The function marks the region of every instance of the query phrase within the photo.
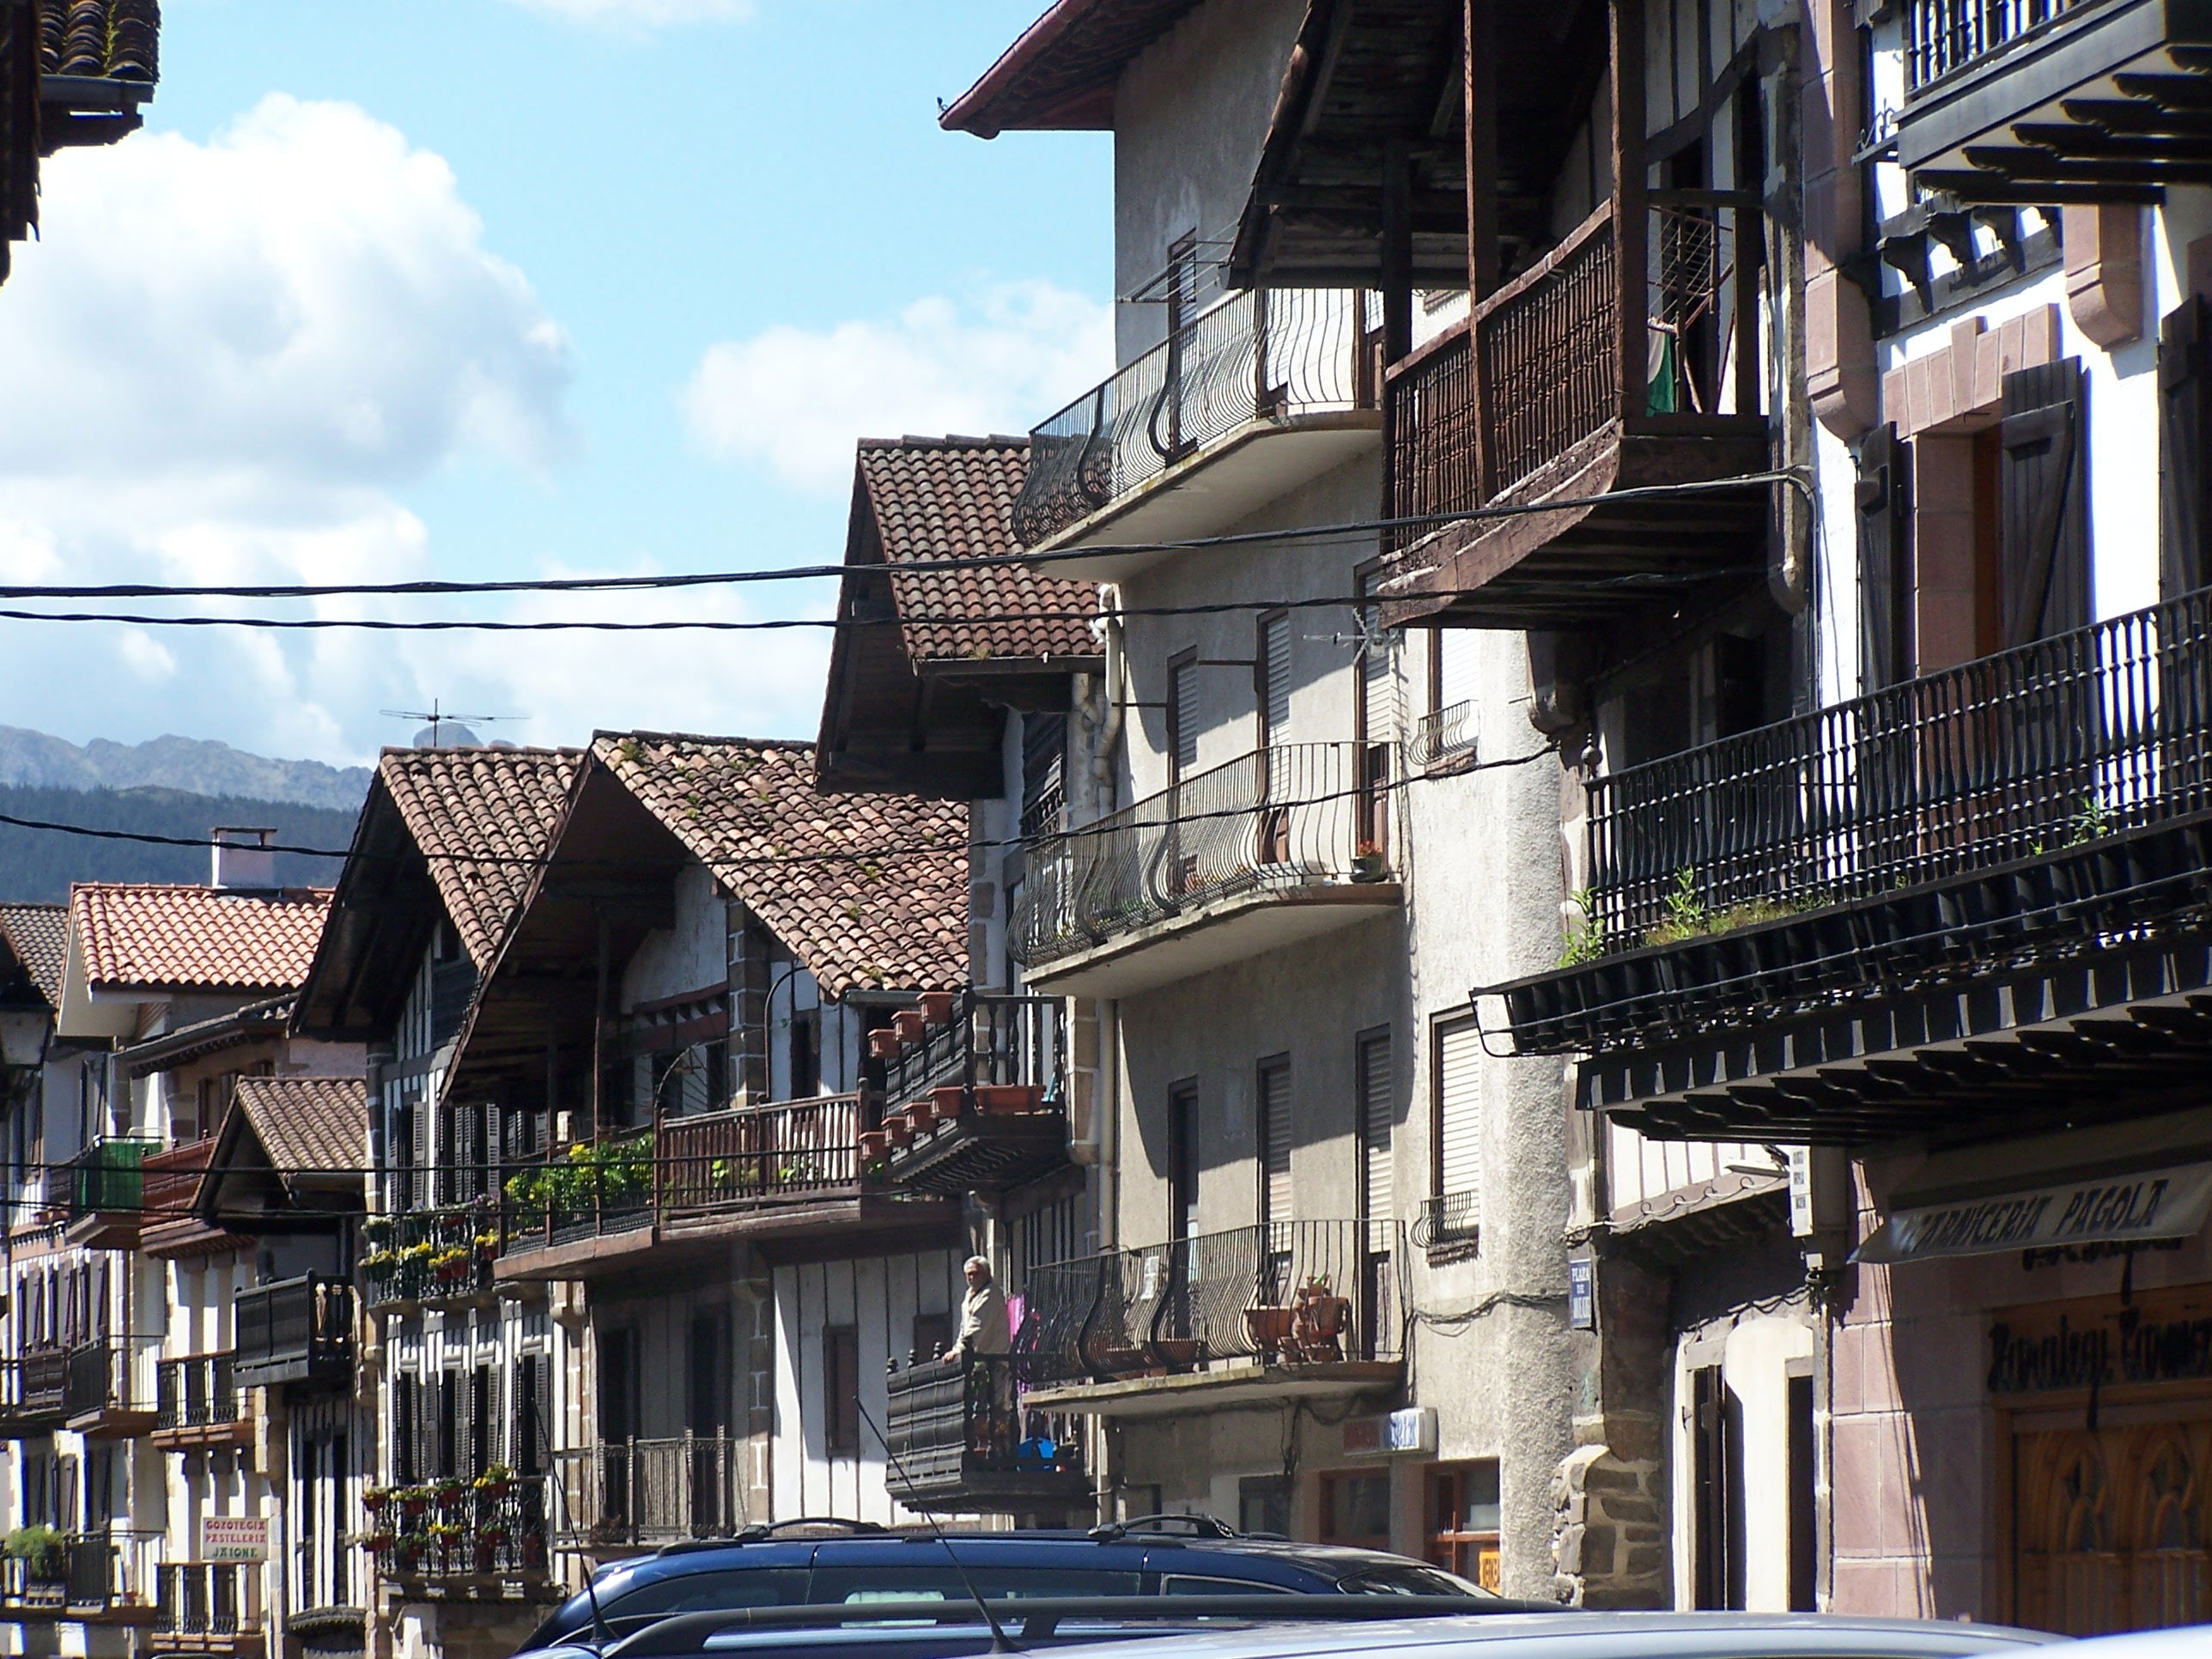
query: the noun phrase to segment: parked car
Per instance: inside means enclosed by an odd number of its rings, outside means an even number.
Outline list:
[[[867,1523],[793,1522],[725,1542],[683,1544],[605,1569],[546,1620],[520,1651],[552,1648],[600,1627],[625,1634],[646,1618],[681,1613],[907,1600],[964,1601],[976,1590],[988,1598],[1302,1594],[1448,1597],[1511,1607],[1468,1580],[1413,1559],[1385,1553],[1241,1534],[1209,1517],[1159,1516],[1080,1531],[895,1534]],[[839,1536],[794,1536],[826,1525],[842,1529]]]

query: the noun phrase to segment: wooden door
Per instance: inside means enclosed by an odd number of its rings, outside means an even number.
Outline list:
[[[2212,1620],[2212,1504],[2208,1504],[2208,1473],[2212,1471],[2212,1405],[2176,1420],[2128,1422],[2103,1428],[2025,1431],[2014,1437],[2015,1617],[2022,1625],[2075,1635],[2188,1625]]]

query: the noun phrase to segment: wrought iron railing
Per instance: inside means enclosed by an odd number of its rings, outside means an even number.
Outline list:
[[[1027,966],[1046,963],[1215,900],[1252,892],[1321,886],[1381,877],[1386,852],[1362,847],[1363,774],[1354,744],[1305,744],[1269,747],[1216,768],[1032,849],[1020,901],[1011,923],[1013,954]]]
[[[156,1367],[156,1428],[164,1430],[224,1426],[242,1420],[244,1397],[236,1382],[234,1354],[222,1354],[160,1361]]]
[[[235,1358],[240,1377],[251,1384],[259,1374],[295,1367],[311,1372],[343,1370],[352,1362],[355,1293],[349,1282],[329,1275],[312,1274],[240,1291],[234,1303]]]
[[[1018,1375],[1033,1384],[1188,1370],[1225,1359],[1287,1364],[1389,1359],[1400,1354],[1402,1317],[1390,1265],[1398,1256],[1395,1224],[1318,1220],[1271,1223],[1033,1268],[1024,1283],[1024,1316],[1016,1342]]]
[[[96,1341],[75,1347],[68,1355],[64,1398],[65,1412],[71,1418],[106,1412],[149,1412],[155,1409],[154,1374],[160,1338],[139,1336]]]
[[[1588,946],[1610,950],[1698,935],[2059,850],[2120,831],[2212,806],[2212,589],[1925,676],[1794,719],[1597,779],[1589,787]]]
[[[223,1563],[188,1563],[160,1566],[154,1628],[157,1635],[212,1638],[234,1637],[258,1630],[260,1624],[259,1586],[262,1570],[258,1564]]]
[[[1081,1437],[1073,1419],[1062,1414],[1026,1411],[1020,1406],[1017,1362],[1012,1355],[951,1358],[923,1358],[889,1371],[886,1431],[890,1454],[886,1472],[895,1494],[911,1495],[952,1486],[975,1473],[1079,1474],[1083,1468]]]
[[[467,1204],[370,1218],[362,1227],[367,1249],[362,1264],[368,1306],[471,1295],[490,1289],[499,1241],[499,1213],[494,1202],[488,1199]]]
[[[746,1438],[725,1433],[702,1435],[688,1432],[678,1437],[614,1441],[556,1452],[560,1494],[565,1507],[556,1518],[556,1540],[564,1547],[586,1548],[641,1547],[728,1536],[749,1522]]]
[[[2053,20],[2085,9],[2099,0],[1911,0],[1906,9],[1906,61],[1908,92],[1917,92],[1946,76],[1976,63]]]
[[[164,1536],[160,1531],[112,1528],[72,1535],[68,1540],[67,1603],[70,1609],[87,1612],[153,1607],[159,1594],[156,1576]]]
[[[1032,1085],[1047,1099],[1064,1098],[1066,1059],[1063,1001],[1058,998],[962,994],[948,1019],[926,1024],[921,1041],[904,1045],[886,1064],[884,1101],[893,1109],[921,1099],[940,1086]]]
[[[1369,402],[1361,357],[1367,338],[1365,296],[1358,290],[1242,290],[1208,309],[1033,431],[1024,486],[1013,510],[1013,532],[1025,544],[1034,544],[1112,504],[1172,465],[1252,423],[1358,409]]]
[[[1475,754],[1479,726],[1479,706],[1472,700],[1465,700],[1419,716],[1406,740],[1407,761],[1409,769],[1419,770]]]
[[[370,1530],[366,1539],[380,1577],[416,1583],[544,1577],[547,1567],[549,1532],[544,1476],[501,1474],[500,1478],[374,1493],[370,1508]]]
[[[1760,238],[1758,200],[1748,194],[1685,190],[1667,191],[1647,208],[1644,315],[1623,318],[1614,203],[1608,201],[1533,265],[1474,307],[1468,319],[1391,368],[1387,378],[1390,516],[1413,521],[1468,511],[1517,488],[1623,415],[1717,415],[1731,401],[1747,414],[1757,377],[1733,368],[1751,343]],[[1644,341],[1650,376],[1632,398],[1624,398],[1620,378],[1625,331]],[[1414,522],[1392,533],[1393,546],[1421,539],[1431,526]]]

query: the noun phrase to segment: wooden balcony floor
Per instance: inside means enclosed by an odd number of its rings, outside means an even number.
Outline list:
[[[1394,555],[1383,585],[1393,623],[1431,620],[1455,625],[1512,629],[1576,629],[1627,622],[1658,604],[1755,580],[1761,574],[1773,485],[1755,485],[1591,504],[1586,498],[1656,486],[1713,483],[1762,471],[1771,464],[1765,416],[1676,415],[1609,423],[1491,505],[1534,505],[1553,498],[1586,502],[1554,511],[1446,526]]]

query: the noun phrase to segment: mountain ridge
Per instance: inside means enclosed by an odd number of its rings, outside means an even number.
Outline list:
[[[97,738],[81,746],[33,729],[0,726],[0,786],[79,791],[164,788],[201,797],[286,803],[348,813],[357,812],[368,792],[370,768],[336,768],[321,762],[279,760],[240,750],[225,743],[167,734],[131,745]]]

